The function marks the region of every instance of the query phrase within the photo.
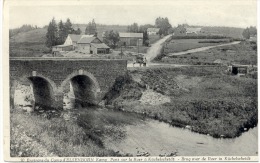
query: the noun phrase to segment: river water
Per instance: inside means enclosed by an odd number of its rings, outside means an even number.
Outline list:
[[[214,138],[210,136],[205,135],[192,132],[190,130],[173,127],[168,124],[150,119],[148,119],[139,124],[131,125],[124,126],[124,130],[126,131],[126,135],[125,139],[113,141],[108,138],[105,142],[105,146],[116,151],[120,151],[120,153],[129,153],[135,156],[141,152],[148,152],[152,156],[166,155],[178,151],[177,155],[182,156],[256,156],[258,151],[258,139],[257,135],[258,131],[257,127],[251,129],[247,132],[243,133],[240,137],[231,139],[226,139]]]

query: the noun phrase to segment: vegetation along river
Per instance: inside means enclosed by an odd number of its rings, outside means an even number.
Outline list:
[[[108,137],[106,138],[105,143],[105,147],[112,149],[121,153],[129,153],[135,156],[139,153],[148,152],[152,156],[167,155],[171,153],[177,152],[177,155],[184,156],[226,156],[256,156],[258,151],[258,144],[257,135],[258,131],[257,127],[251,129],[247,132],[244,133],[239,137],[231,139],[226,139],[214,138],[210,136],[192,132],[192,131],[185,129],[174,127],[168,124],[154,120],[150,119],[145,119],[138,124],[136,123],[132,125],[124,125],[121,129],[126,132],[124,139],[112,140]]]

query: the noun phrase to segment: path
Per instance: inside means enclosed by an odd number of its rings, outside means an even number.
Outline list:
[[[168,54],[167,56],[171,56],[182,55],[190,53],[193,53],[207,50],[212,48],[224,46],[231,45],[239,44],[240,42],[241,41],[237,41],[233,42],[224,44],[217,45],[204,47],[198,48],[193,49],[185,51],[173,53]]]

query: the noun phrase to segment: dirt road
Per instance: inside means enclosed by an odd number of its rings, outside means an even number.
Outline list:
[[[171,35],[168,35],[164,37],[153,44],[151,46],[147,51],[147,54],[146,52],[145,56],[147,60],[147,65],[150,65],[150,63],[158,54],[159,53],[162,46],[161,44],[166,41],[170,36],[171,38]],[[128,63],[127,66],[128,67],[133,67],[133,64],[132,63]],[[139,64],[136,64],[135,67],[139,67]]]
[[[153,44],[151,46],[148,50],[145,56],[147,60],[148,63],[156,57],[160,51],[160,50],[162,46],[161,44],[167,40],[167,39],[171,37],[171,35],[168,35],[163,38],[159,40]]]

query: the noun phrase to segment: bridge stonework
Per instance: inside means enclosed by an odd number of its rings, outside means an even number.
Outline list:
[[[14,94],[15,89],[18,82],[30,81],[28,79],[32,77],[39,77],[44,79],[51,85],[54,95],[53,103],[53,107],[62,107],[63,102],[62,102],[65,89],[65,85],[69,83],[72,78],[79,75],[83,75],[88,77],[94,85],[95,89],[95,103],[98,104],[113,85],[116,78],[125,74],[127,70],[127,60],[119,60],[97,59],[73,58],[10,58],[10,89],[11,103],[13,102]]]

